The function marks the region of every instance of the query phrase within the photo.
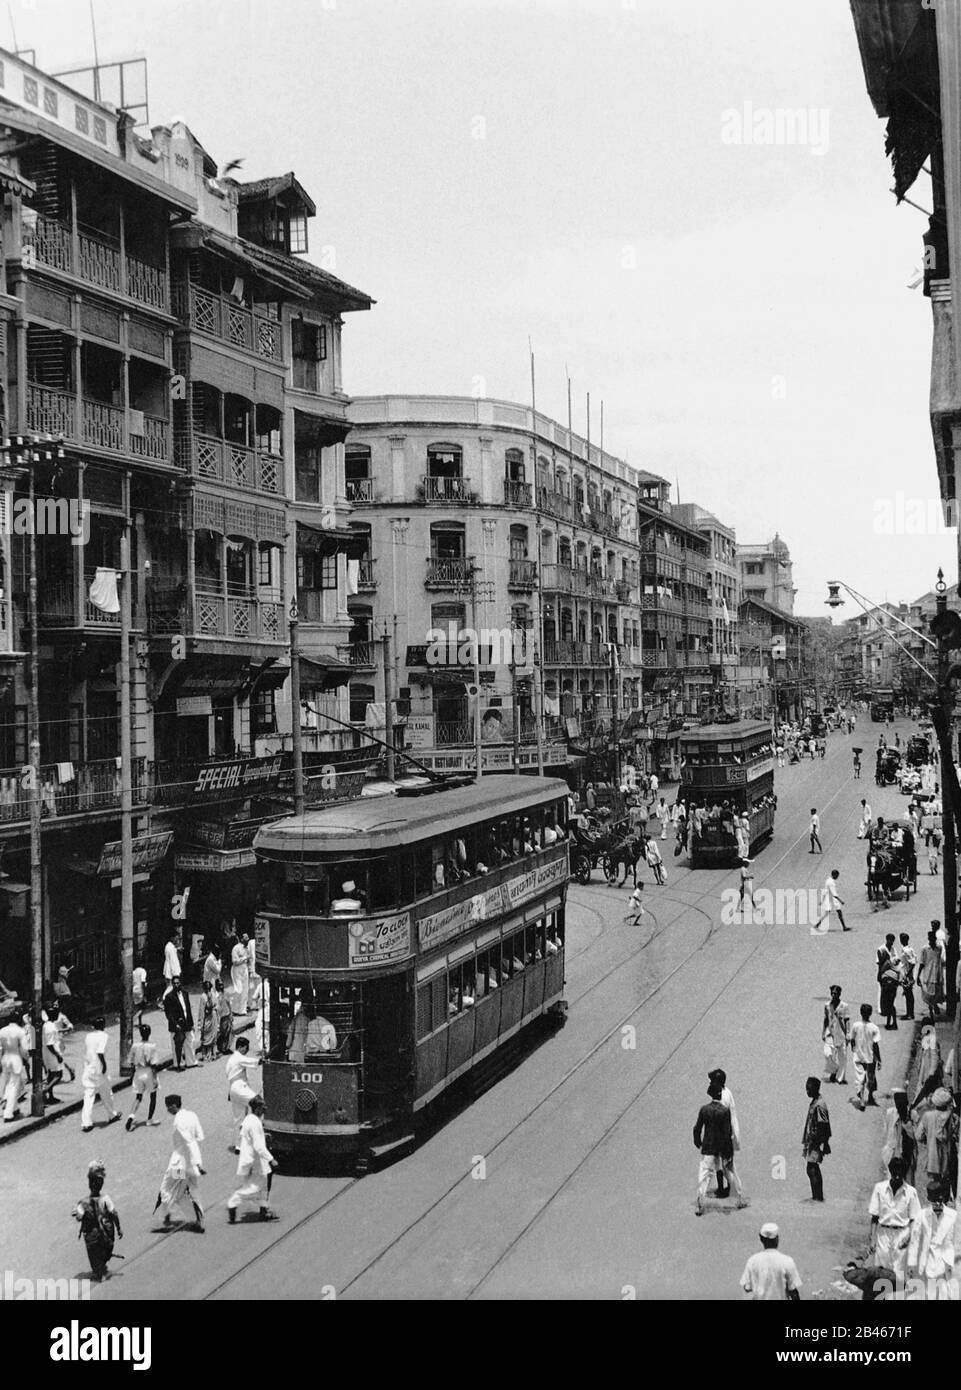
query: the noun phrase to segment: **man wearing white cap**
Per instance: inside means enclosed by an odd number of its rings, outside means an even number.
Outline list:
[[[799,1301],[802,1284],[794,1260],[779,1251],[779,1230],[776,1224],[769,1222],[760,1227],[759,1235],[763,1249],[748,1259],[740,1282],[742,1288],[752,1301]]]

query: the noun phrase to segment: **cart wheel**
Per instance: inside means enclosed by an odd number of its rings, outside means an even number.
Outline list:
[[[617,862],[610,854],[605,854],[603,859],[602,866],[605,877],[608,884],[613,884],[617,878]]]
[[[573,876],[580,885],[585,886],[590,883],[591,873],[591,865],[588,857],[582,855],[577,858],[574,865],[573,872]]]

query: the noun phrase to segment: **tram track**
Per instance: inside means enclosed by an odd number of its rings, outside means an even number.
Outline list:
[[[657,902],[670,902],[680,910],[668,922],[657,924],[654,932],[568,1002],[578,1004],[662,936],[686,913],[694,910],[710,924],[702,939],[661,979],[625,1012],[559,1079],[484,1152],[488,1160],[518,1133],[611,1042],[614,1038],[694,960],[713,937],[721,924],[696,901],[717,897],[723,883],[716,880],[709,886],[695,894],[693,904],[673,895],[657,893]],[[606,1143],[626,1117],[768,941],[767,934],[761,935],[740,964],[713,996],[699,1018],[694,1021],[656,1069],[643,1083],[565,1178],[467,1292],[469,1299],[522,1241],[589,1160]],[[462,1172],[336,1291],[341,1298],[470,1181],[470,1172]],[[255,1254],[243,1267],[221,1281],[202,1298],[213,1299],[350,1192],[361,1179],[349,1179],[340,1189]],[[803,829],[772,864],[766,866],[760,882],[767,880],[808,836]],[[847,789],[848,778],[824,805],[825,810]],[[603,932],[576,955],[586,954],[602,937]],[[597,915],[601,912],[591,904],[582,904]],[[841,833],[840,829],[830,843],[835,844]]]

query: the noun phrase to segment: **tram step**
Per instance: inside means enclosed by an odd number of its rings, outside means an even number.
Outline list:
[[[401,1135],[377,1144],[371,1144],[369,1151],[371,1160],[375,1161],[389,1154],[394,1154],[406,1146],[413,1146],[416,1141],[416,1134],[412,1130]]]

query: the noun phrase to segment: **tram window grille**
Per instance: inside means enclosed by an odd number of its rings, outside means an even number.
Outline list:
[[[432,1008],[431,1004],[432,982],[429,981],[420,987],[417,994],[417,1036],[418,1040],[425,1038],[432,1030]]]
[[[445,972],[441,972],[430,981],[431,996],[431,1032],[440,1027],[446,1022],[448,994],[447,977]]]

